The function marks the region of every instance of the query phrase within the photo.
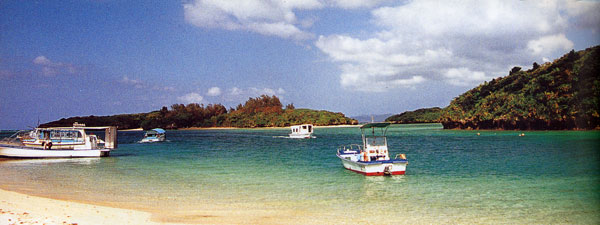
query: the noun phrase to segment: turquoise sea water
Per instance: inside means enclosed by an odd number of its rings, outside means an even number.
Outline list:
[[[182,222],[201,222],[202,217],[215,210],[258,210],[283,217],[270,222],[293,223],[481,223],[600,224],[600,131],[469,131],[443,130],[439,124],[420,124],[416,125],[393,125],[388,131],[388,142],[391,155],[404,152],[409,160],[406,175],[390,177],[367,177],[344,169],[335,154],[339,145],[361,142],[359,128],[315,128],[315,139],[285,139],[289,129],[252,129],[167,131],[167,143],[137,144],[144,132],[119,132],[119,148],[111,153],[111,157],[95,159],[0,160],[0,187],[29,194],[144,210],[158,214],[163,221]],[[11,135],[4,131],[3,136]]]

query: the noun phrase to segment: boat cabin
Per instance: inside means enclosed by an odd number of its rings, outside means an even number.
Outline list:
[[[291,131],[290,138],[311,138],[311,136],[313,132],[313,125],[311,124],[304,124],[300,125],[290,126]]]
[[[86,127],[82,124],[74,124],[74,127],[61,127],[41,128],[37,128],[27,133],[21,133],[18,137],[24,146],[37,148],[52,149],[101,149],[115,149],[117,146],[117,141],[116,139],[117,131],[116,127]],[[104,140],[100,139],[94,132],[101,134],[104,130]],[[100,143],[103,146],[99,146]]]
[[[360,127],[362,135],[363,145],[363,156],[362,161],[369,161],[390,160],[389,156],[387,142],[386,133],[390,123],[370,123],[364,125]]]
[[[144,138],[140,141],[140,143],[151,142],[157,142],[164,141],[166,137],[166,133],[164,129],[158,128],[153,129],[148,131],[144,134]]]

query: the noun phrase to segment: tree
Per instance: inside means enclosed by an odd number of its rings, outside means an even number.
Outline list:
[[[287,110],[291,110],[295,109],[295,105],[294,107],[293,103],[289,103],[291,104],[286,105],[285,109]]]

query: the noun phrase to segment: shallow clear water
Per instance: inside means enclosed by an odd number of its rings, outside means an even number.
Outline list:
[[[119,132],[119,148],[111,153],[111,157],[96,159],[6,160],[0,161],[0,186],[7,189],[43,196],[140,209],[177,217],[172,220],[194,222],[193,215],[205,210],[257,210],[275,211],[298,223],[312,222],[337,223],[561,223],[596,224],[600,222],[600,131],[547,131],[525,132],[525,137],[519,137],[517,131],[468,131],[442,130],[440,124],[421,124],[417,125],[393,125],[388,131],[389,154],[405,153],[409,161],[405,176],[383,177],[367,177],[344,169],[335,154],[339,145],[361,142],[359,128],[315,128],[315,139],[285,139],[289,129],[255,129],[167,131],[167,142],[146,144],[135,143],[143,137],[143,132]]]

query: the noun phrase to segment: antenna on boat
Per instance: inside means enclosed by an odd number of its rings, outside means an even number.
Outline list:
[[[27,127],[33,129],[38,128],[40,123],[39,117],[38,115],[37,125],[34,127],[27,125]]]

